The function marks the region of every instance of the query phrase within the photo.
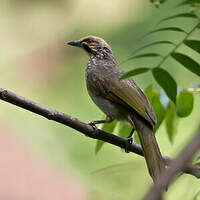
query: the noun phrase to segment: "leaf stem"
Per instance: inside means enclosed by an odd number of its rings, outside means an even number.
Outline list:
[[[195,30],[200,24],[200,22],[199,22],[191,29],[192,30],[187,33],[187,34],[175,47],[165,56],[163,58],[160,62],[155,68],[159,67],[168,59],[170,55],[176,51],[178,47],[180,47],[183,43]]]

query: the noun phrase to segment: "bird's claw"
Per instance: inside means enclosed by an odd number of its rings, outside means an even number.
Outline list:
[[[95,126],[97,125],[92,121],[93,122],[89,122],[88,125],[93,126],[91,127],[95,130],[99,129]]]
[[[132,137],[128,137],[126,138],[125,139],[125,152],[128,153],[130,152],[128,150],[129,144],[130,146],[133,142],[133,138]]]

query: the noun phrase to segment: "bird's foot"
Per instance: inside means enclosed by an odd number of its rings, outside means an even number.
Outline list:
[[[95,121],[92,121],[87,124],[91,126],[92,126],[92,127],[95,131],[99,129],[96,127],[96,125]]]
[[[133,138],[131,137],[126,137],[125,140],[125,152],[128,153],[129,153],[128,149],[129,145],[131,145],[133,142]]]

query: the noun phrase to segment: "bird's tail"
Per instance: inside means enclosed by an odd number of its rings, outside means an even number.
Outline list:
[[[149,124],[143,122],[143,121],[136,119],[133,117],[131,117],[132,124],[134,125],[139,137],[143,152],[149,172],[155,184],[159,178],[161,174],[165,169],[165,164],[163,159],[154,134],[153,129]]]

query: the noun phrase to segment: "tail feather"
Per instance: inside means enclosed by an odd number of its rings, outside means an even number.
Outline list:
[[[134,125],[139,137],[143,152],[149,172],[155,184],[159,178],[161,174],[165,169],[165,164],[158,146],[155,136],[154,137],[153,127],[141,120],[131,117],[132,124]]]

